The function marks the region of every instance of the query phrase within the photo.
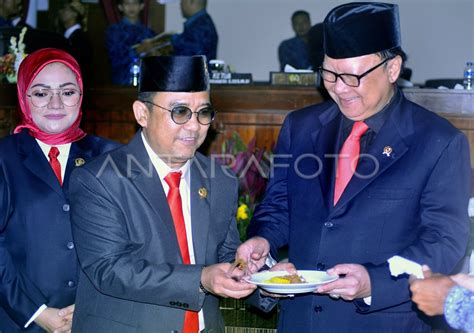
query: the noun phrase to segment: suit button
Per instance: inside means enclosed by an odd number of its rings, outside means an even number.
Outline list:
[[[323,309],[322,308],[320,305],[318,305],[314,307],[314,311],[317,313],[322,312]]]
[[[325,264],[323,263],[317,263],[317,267],[316,265],[317,270],[321,271],[325,270]]]
[[[74,249],[74,243],[72,242],[68,242],[67,244],[67,248],[70,250]]]
[[[327,222],[325,222],[324,225],[326,228],[331,228],[335,225],[331,222],[329,221]]]
[[[71,287],[72,288],[76,286],[76,283],[73,281],[71,280],[67,282],[68,287]]]
[[[71,209],[70,208],[69,204],[64,204],[62,207],[63,211],[67,212]]]

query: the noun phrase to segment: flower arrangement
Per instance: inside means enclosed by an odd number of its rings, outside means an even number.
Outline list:
[[[24,40],[27,29],[28,28],[24,27],[19,34],[18,39],[14,36],[11,37],[10,40],[9,52],[0,58],[0,81],[3,81],[4,77],[9,83],[15,83],[17,78],[17,72],[20,64],[26,55],[25,51],[25,47]]]
[[[256,147],[256,138],[253,138],[246,146],[238,133],[234,132],[230,138],[222,143],[221,153],[217,159],[220,163],[229,167],[236,175],[239,181],[239,197],[238,208],[236,216],[239,234],[242,241],[246,240],[246,229],[253,215],[254,209],[263,196],[268,180],[270,168],[270,157],[268,152],[264,149],[260,149]]]
[[[15,56],[11,53],[7,53],[4,57],[0,57],[0,77],[14,76],[15,74],[14,64],[15,60]]]

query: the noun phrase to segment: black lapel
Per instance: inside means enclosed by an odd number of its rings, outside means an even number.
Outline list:
[[[339,136],[338,134],[341,121],[341,117],[340,113],[335,106],[319,116],[320,123],[319,128],[311,134],[314,152],[321,161],[319,178],[321,193],[321,197],[324,199],[326,208],[330,211],[332,208],[331,206],[333,202],[333,179],[335,164],[335,157],[337,153],[337,141]]]
[[[344,191],[333,212],[337,214],[337,211],[351,200],[362,190],[380,176],[383,172],[389,168],[406,153],[409,148],[413,132],[413,126],[411,114],[411,110],[409,106],[403,105],[406,100],[402,97],[381,129],[367,153],[367,157],[361,157],[355,173],[361,176],[354,175]],[[391,153],[386,153],[388,149]]]
[[[85,136],[85,137],[78,141],[71,143],[67,164],[65,172],[63,184],[63,188],[66,193],[68,192],[69,179],[72,171],[77,167],[79,167],[85,164],[90,161],[93,157],[93,151],[94,147],[91,141],[89,136]]]
[[[29,135],[27,130],[23,130],[19,135],[18,142],[19,142],[18,149],[19,153],[24,156],[23,162],[24,166],[40,180],[48,185],[56,192],[62,196],[64,195],[63,190],[58,181],[46,157],[35,139]]]
[[[205,263],[207,247],[207,243],[210,225],[210,199],[212,196],[211,190],[212,191],[209,171],[203,157],[201,157],[198,152],[197,155],[192,161],[190,168],[190,177],[191,181],[190,190],[191,218],[193,245],[195,258],[196,263]]]
[[[134,137],[124,150],[126,158],[125,167],[122,172],[129,177],[137,189],[148,203],[152,210],[156,213],[157,219],[156,223],[163,223],[170,234],[170,239],[173,238],[175,242],[177,256],[182,260],[180,253],[179,246],[169,206],[159,177],[147,153],[141,137],[141,130]]]

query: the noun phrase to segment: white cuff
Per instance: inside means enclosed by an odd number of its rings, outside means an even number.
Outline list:
[[[29,320],[24,326],[24,328],[27,328],[42,312],[48,307],[44,304],[40,306],[40,307],[33,315]]]
[[[370,306],[371,304],[371,296],[363,298],[363,300],[366,304]]]
[[[277,264],[277,261],[274,259],[272,257],[269,253],[266,259],[265,264],[270,268]]]

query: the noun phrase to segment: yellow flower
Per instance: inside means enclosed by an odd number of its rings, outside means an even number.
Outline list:
[[[248,206],[246,204],[242,204],[238,207],[237,214],[237,220],[244,220],[248,219]]]

